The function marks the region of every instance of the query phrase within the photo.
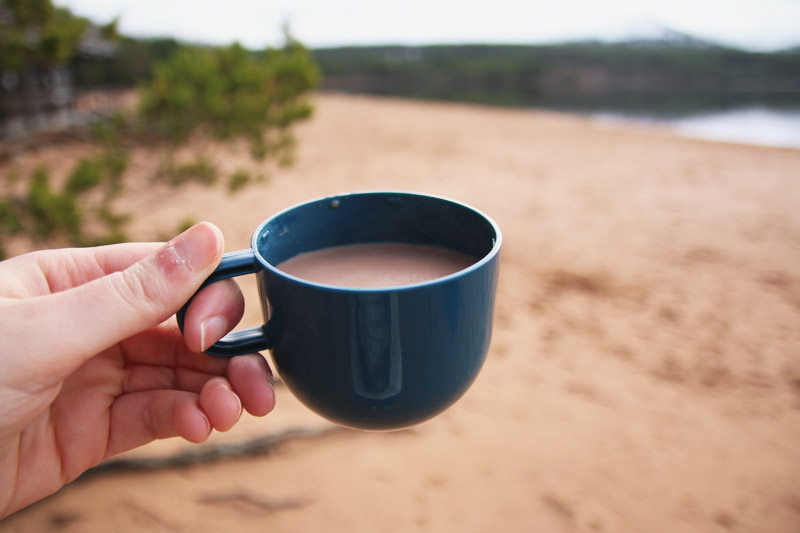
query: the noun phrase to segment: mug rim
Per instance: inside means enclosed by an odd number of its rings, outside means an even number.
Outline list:
[[[261,222],[253,233],[251,239],[251,249],[256,259],[263,268],[280,277],[313,288],[335,292],[358,293],[381,293],[413,290],[448,282],[478,270],[496,258],[499,253],[502,243],[502,234],[499,227],[493,219],[483,212],[465,203],[442,196],[410,191],[384,190],[348,192],[324,196],[301,202],[277,212]],[[490,226],[496,235],[491,250],[477,261],[466,268],[445,276],[417,283],[391,286],[367,288],[361,287],[350,287],[319,283],[311,281],[291,275],[279,269],[264,258],[260,253],[257,242],[264,229],[269,223],[291,211],[304,206],[324,201],[332,201],[340,198],[358,196],[371,196],[373,195],[400,195],[410,197],[423,197],[453,204],[473,212],[483,218]]]

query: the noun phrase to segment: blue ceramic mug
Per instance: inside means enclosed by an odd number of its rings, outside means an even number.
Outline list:
[[[265,220],[254,232],[249,249],[225,254],[217,269],[204,284],[249,273],[256,274],[265,325],[230,333],[206,351],[211,355],[228,357],[269,349],[282,381],[303,404],[322,416],[343,426],[371,430],[399,429],[429,419],[453,404],[471,386],[484,362],[490,343],[502,233],[493,221],[475,209],[445,198],[402,192],[368,192],[327,197],[292,207]],[[380,242],[428,245],[450,249],[474,257],[474,264],[450,276],[412,285],[370,289],[337,287],[306,281],[281,272],[275,265],[301,253],[342,245]],[[181,329],[188,304],[177,314]]]

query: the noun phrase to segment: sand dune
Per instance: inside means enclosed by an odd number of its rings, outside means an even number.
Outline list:
[[[171,232],[186,217],[209,220],[223,228],[229,251],[246,247],[253,228],[271,213],[307,199],[342,191],[393,189],[420,191],[452,197],[479,208],[497,220],[505,237],[493,343],[483,374],[463,399],[442,416],[408,431],[380,434],[331,429],[280,389],[276,412],[264,419],[248,418],[228,434],[214,436],[207,446],[240,442],[292,429],[321,434],[284,441],[267,454],[167,470],[111,472],[77,481],[49,499],[0,522],[0,531],[381,531],[706,532],[713,531],[796,532],[800,524],[800,151],[686,140],[657,129],[614,127],[560,114],[320,94],[315,118],[299,128],[297,163],[238,194],[192,187],[170,197],[142,185],[124,204],[140,213],[130,229],[136,239],[152,239]],[[205,448],[163,440],[128,456],[156,457]],[[227,169],[243,164],[245,151],[213,146],[208,152]],[[64,146],[21,156],[13,165],[33,166],[38,158],[60,159]],[[131,171],[146,174],[149,157],[137,153]],[[245,322],[257,323],[259,314],[251,296]],[[247,279],[243,290],[255,296],[254,282]]]

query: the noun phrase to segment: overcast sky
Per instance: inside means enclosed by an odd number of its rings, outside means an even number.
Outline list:
[[[195,0],[55,0],[55,4],[69,7],[76,13],[103,23],[119,15],[121,32],[137,36],[172,36],[189,41],[224,44],[237,40],[251,48],[280,45],[282,23],[288,22],[295,37],[308,46],[319,47],[356,44],[512,43],[536,43],[594,38],[605,40],[652,36],[667,28],[725,44],[756,50],[773,50],[800,45],[800,0],[605,0],[601,1],[577,0],[394,0],[231,0],[217,1]]]

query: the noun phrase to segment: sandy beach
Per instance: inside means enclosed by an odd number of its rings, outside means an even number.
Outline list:
[[[304,409],[279,385],[276,411],[262,420],[245,415],[237,427],[198,446],[167,439],[126,454],[124,459],[141,460],[196,453],[265,438],[273,444],[253,454],[167,468],[111,469],[82,478],[51,497],[0,522],[0,532],[217,531],[643,532],[653,533],[733,531],[787,533],[800,529],[800,151],[682,139],[658,128],[600,124],[585,118],[545,112],[325,94],[315,96],[316,116],[299,127],[296,160],[288,169],[261,168],[247,161],[245,148],[213,145],[206,150],[224,171],[247,165],[269,178],[232,195],[223,187],[192,186],[170,194],[147,183],[154,157],[134,152],[128,177],[132,192],[120,206],[137,214],[128,231],[137,241],[169,238],[184,219],[209,220],[223,229],[228,252],[245,248],[256,225],[274,212],[312,198],[348,191],[398,189],[449,196],[488,213],[504,231],[504,241],[493,340],[486,364],[474,387],[446,413],[417,427],[393,433],[367,433],[335,428]],[[43,161],[55,168],[86,148],[62,143],[22,154],[0,167],[0,176],[12,168],[24,174]],[[254,279],[240,282],[247,297],[246,326],[260,322]]]

